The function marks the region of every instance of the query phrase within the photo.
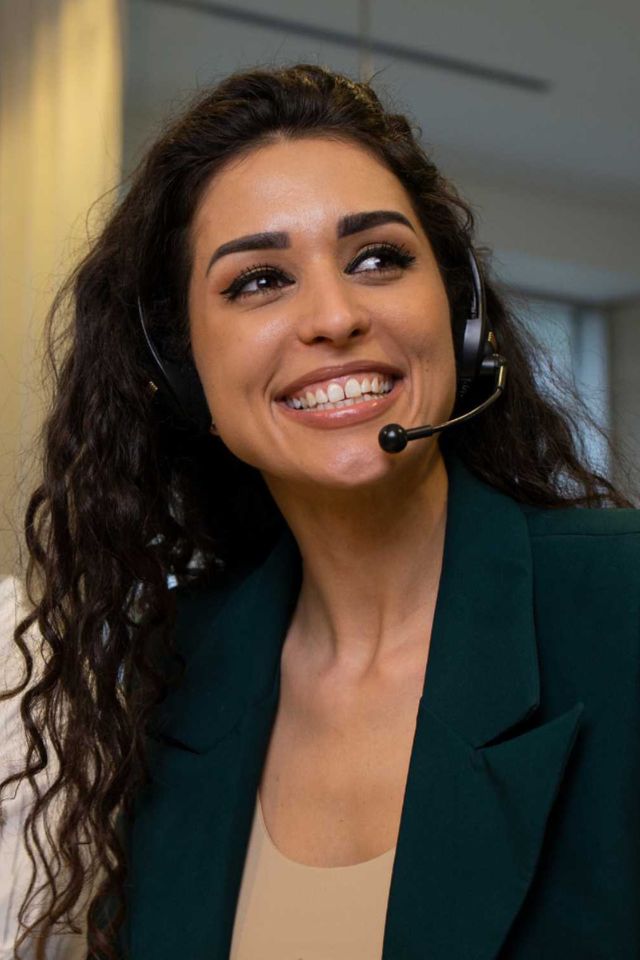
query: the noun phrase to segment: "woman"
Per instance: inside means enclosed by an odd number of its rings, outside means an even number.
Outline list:
[[[53,920],[74,904],[93,870],[106,876],[88,917],[91,957],[287,958],[484,958],[636,957],[640,946],[637,894],[640,877],[638,718],[638,572],[640,524],[636,510],[581,509],[630,504],[576,452],[574,421],[537,390],[527,345],[485,266],[475,275],[472,214],[416,142],[405,118],[385,111],[370,88],[315,66],[235,74],[200,99],[150,150],[101,236],[66,288],[75,312],[45,434],[44,478],[25,519],[33,579],[42,573],[43,589],[22,630],[37,622],[51,652],[43,680],[23,704],[34,742],[58,732],[63,776],[56,788],[71,798],[58,824],[58,851],[73,880],[48,909]],[[379,431],[388,424],[437,425],[484,406],[459,425],[391,451]],[[95,852],[89,864],[78,855],[80,837]],[[63,736],[55,708],[70,712]]]

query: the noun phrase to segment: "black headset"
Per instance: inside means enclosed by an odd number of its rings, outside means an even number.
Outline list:
[[[149,388],[163,398],[175,427],[199,435],[210,434],[211,417],[204,392],[195,366],[190,360],[180,363],[167,359],[152,338],[147,328],[141,299],[138,295],[137,307],[144,340],[150,357],[153,380],[149,380]],[[472,278],[472,295],[469,314],[466,320],[460,346],[456,351],[457,381],[457,403],[460,404],[475,387],[498,374],[498,384],[491,399],[503,391],[506,362],[497,352],[496,338],[489,327],[486,309],[484,286],[473,250],[469,247],[468,252]],[[470,413],[474,414],[489,405],[486,401]],[[396,450],[389,447],[390,453]],[[465,414],[467,420],[471,414]],[[434,432],[438,428],[429,428]]]
[[[199,436],[210,435],[211,416],[201,382],[194,364],[189,359],[180,363],[167,358],[166,354],[152,338],[147,328],[141,299],[138,295],[137,302],[138,315],[150,361],[150,373],[153,378],[148,384],[149,388],[163,403],[169,415],[172,426],[178,430]]]

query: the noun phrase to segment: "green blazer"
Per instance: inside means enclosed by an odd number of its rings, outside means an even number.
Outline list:
[[[444,561],[423,692],[419,705],[385,921],[383,960],[636,960],[640,955],[640,510],[528,509],[480,482],[458,463],[452,460]],[[178,588],[177,644],[189,661],[185,679],[159,709],[150,748],[152,781],[140,792],[127,838],[130,860],[128,919],[123,934],[133,960],[227,960],[257,790],[278,702],[281,648],[301,585],[301,562],[296,543],[287,530],[263,564],[215,589]]]

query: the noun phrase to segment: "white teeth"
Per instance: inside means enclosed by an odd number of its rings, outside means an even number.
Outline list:
[[[362,394],[362,390],[359,382],[355,378],[351,378],[346,381],[344,391],[346,397],[351,398],[360,397]]]
[[[329,383],[326,391],[319,387],[315,392],[311,390],[306,391],[305,395],[286,399],[287,406],[297,409],[331,409],[337,406],[351,405],[361,400],[370,401],[376,395],[387,393],[392,389],[394,382],[392,378],[384,379],[375,374],[371,381],[367,376],[360,381],[351,376],[346,382],[343,389],[340,384],[333,382]]]
[[[342,387],[338,384],[334,383],[330,383],[327,390],[327,396],[328,402],[334,403],[339,401],[345,399],[345,393]]]

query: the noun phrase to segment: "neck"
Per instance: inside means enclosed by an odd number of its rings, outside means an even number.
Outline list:
[[[432,445],[432,455],[420,462],[420,471],[399,483],[347,491],[294,489],[266,477],[268,486],[297,542],[302,557],[303,571],[301,590],[287,640],[294,637],[296,646],[323,671],[364,678],[416,649],[426,655],[443,557],[448,483],[446,469],[437,444]]]

